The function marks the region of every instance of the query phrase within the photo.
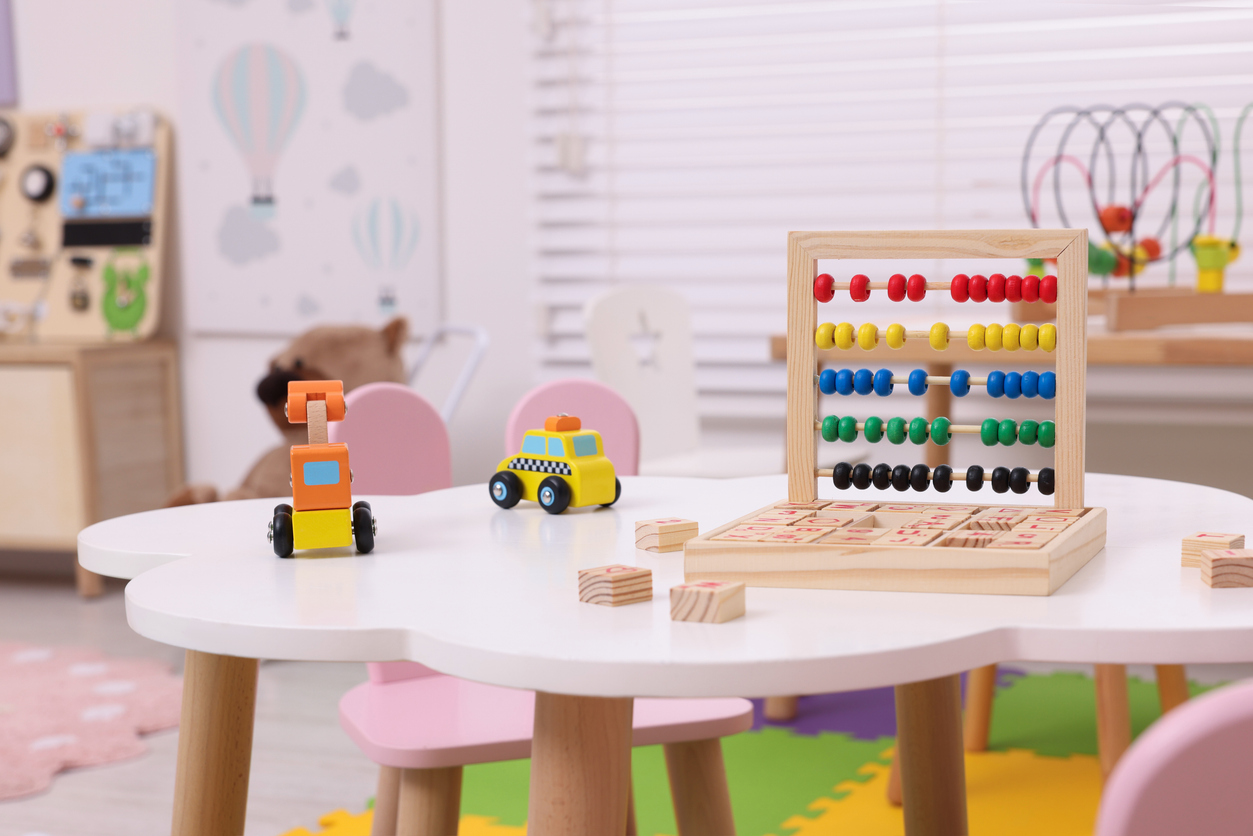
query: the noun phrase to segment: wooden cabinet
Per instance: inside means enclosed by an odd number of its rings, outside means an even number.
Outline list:
[[[176,347],[167,341],[90,345],[0,344],[0,520],[0,549],[74,551],[78,530],[102,519],[156,508],[183,483],[183,451]],[[100,579],[79,569],[79,588],[85,595],[99,592]]]

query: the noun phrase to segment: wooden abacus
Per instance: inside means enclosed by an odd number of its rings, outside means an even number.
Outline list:
[[[1048,595],[1104,547],[1105,509],[1084,507],[1087,268],[1087,230],[914,231],[910,232],[792,232],[788,240],[787,433],[788,500],[750,514],[686,543],[685,569],[688,580],[730,580],[759,586]],[[1033,474],[1025,468],[983,470],[974,464],[959,474],[946,467],[839,464],[823,471],[816,467],[818,436],[846,441],[863,432],[874,442],[885,436],[882,418],[818,417],[818,391],[888,395],[896,384],[908,384],[911,394],[922,395],[928,385],[987,386],[990,393],[1036,394],[1055,399],[1055,423],[994,421],[964,427],[942,419],[912,421],[907,436],[916,443],[946,443],[951,433],[979,433],[986,444],[1026,442],[1054,448],[1054,466]],[[873,290],[885,290],[892,301],[920,301],[929,289],[948,289],[958,301],[1011,301],[1031,297],[1057,302],[1056,326],[975,325],[962,334],[973,349],[1041,350],[1056,354],[1056,372],[1022,374],[993,372],[982,378],[959,371],[944,377],[866,370],[818,373],[815,348],[872,348],[881,336],[897,349],[908,339],[926,339],[934,350],[943,351],[954,336],[942,322],[923,332],[897,326],[818,324],[817,303],[831,301],[836,290],[848,290],[853,302],[865,301]],[[959,275],[949,283],[896,275],[883,284],[859,275],[844,283],[816,273],[819,259],[953,259],[1057,259],[1058,274],[1039,280]],[[976,491],[988,480],[996,492],[1025,493],[1034,481],[1042,494],[1053,494],[1054,509],[859,502],[842,503],[816,499],[818,478],[830,477],[838,490],[850,487],[946,492],[956,477]],[[886,422],[890,442],[905,441],[902,418]]]

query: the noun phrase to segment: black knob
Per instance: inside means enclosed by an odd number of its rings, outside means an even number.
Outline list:
[[[43,202],[50,198],[55,191],[56,179],[52,171],[43,165],[34,164],[29,166],[22,172],[19,184],[22,194],[28,199],[34,202]]]

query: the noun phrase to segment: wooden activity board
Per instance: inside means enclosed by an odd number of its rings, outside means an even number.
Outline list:
[[[966,230],[901,232],[791,232],[788,239],[787,434],[788,499],[724,525],[685,543],[686,580],[742,581],[752,586],[1049,595],[1104,547],[1105,509],[1084,507],[1084,461],[1086,396],[1087,230]],[[957,395],[981,386],[990,394],[1055,400],[1055,421],[986,421],[973,425],[957,425],[945,418],[883,421],[873,416],[823,419],[818,413],[818,393],[887,395],[902,384],[916,397],[932,385],[949,385]],[[961,302],[1056,301],[1056,325],[972,325],[964,334],[940,322],[923,332],[872,324],[818,323],[818,304],[838,300],[844,311],[878,291],[899,302],[922,300],[928,290],[946,291]],[[832,469],[817,469],[818,438],[839,444],[864,435],[869,442],[944,444],[956,433],[979,434],[986,445],[1032,443],[1054,449],[1054,466],[1034,473],[1022,467],[985,469],[975,464],[957,472],[946,466],[839,463]],[[896,349],[909,340],[923,340],[942,353],[952,339],[964,339],[973,349],[1014,352],[1055,355],[1055,371],[974,375],[958,370],[943,378],[894,370],[819,370],[815,348],[840,347],[852,355],[883,340]],[[875,281],[861,274],[842,281],[818,270],[818,260],[883,260],[906,259],[989,259],[1057,259],[1056,277],[957,275],[950,281],[928,281],[919,275]],[[1025,493],[1032,484],[1055,501],[1051,509],[1002,503],[945,505],[936,501],[900,502],[894,493],[874,502],[859,494],[846,502],[817,499],[818,478],[831,478],[834,487],[944,493],[958,480],[977,492],[989,483],[994,493]]]

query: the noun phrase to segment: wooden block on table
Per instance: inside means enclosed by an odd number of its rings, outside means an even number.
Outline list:
[[[1057,516],[1063,516],[1075,518],[1083,516],[1085,509],[1058,509],[1044,508],[1039,510],[1039,513]]]
[[[997,531],[973,530],[967,529],[965,530],[950,532],[936,545],[943,547],[981,548],[988,546],[1002,536],[1002,532]]]
[[[1201,552],[1201,574],[1203,582],[1214,588],[1230,588],[1253,587],[1253,549],[1244,549],[1206,549]]]
[[[824,508],[831,503],[827,500],[817,500],[810,502],[782,502],[773,506],[778,509],[805,510],[817,511]]]
[[[770,534],[762,536],[758,541],[767,543],[784,542],[803,543],[812,542],[828,534],[832,529],[824,527],[811,527],[799,525],[792,526],[778,527]]]
[[[1041,547],[1057,536],[1058,532],[1050,531],[1019,531],[1015,530],[1002,533],[993,543],[994,548],[1010,548],[1033,549]]]
[[[1076,522],[1079,518],[1075,517],[1047,514],[1037,514],[1035,515],[1029,515],[1022,520],[1022,523],[1039,523],[1062,526],[1063,528]]]
[[[843,513],[847,512],[868,513],[878,508],[878,503],[866,503],[844,502],[835,501],[828,504],[825,508],[818,512],[818,516]]]
[[[944,533],[942,530],[897,528],[888,531],[875,541],[876,545],[898,545],[919,546],[928,544]]]
[[[693,521],[676,518],[636,521],[636,548],[654,552],[665,553],[681,550],[684,543],[698,535],[698,524]]]
[[[615,607],[627,604],[652,600],[652,570],[616,564],[578,571],[579,591],[579,600],[582,602]]]
[[[1242,549],[1245,545],[1245,536],[1241,534],[1233,534],[1199,531],[1182,539],[1182,565],[1186,567],[1201,567],[1201,551],[1209,549]]]
[[[967,525],[968,529],[979,530],[1007,531],[1013,528],[1019,522],[1026,517],[1022,514],[999,514],[985,513],[972,518]]]
[[[721,541],[725,540],[730,541],[758,541],[764,536],[777,530],[781,526],[748,524],[742,524],[710,538],[712,540]]]
[[[850,513],[845,515],[824,517],[816,516],[805,519],[795,524],[808,527],[822,527],[828,529],[839,528],[850,524],[855,520],[865,515]]]
[[[932,505],[925,508],[926,514],[941,513],[949,513],[969,515],[980,512],[984,510],[982,506],[970,505]]]
[[[968,519],[968,515],[962,514],[958,515],[942,514],[924,516],[903,526],[901,528],[951,530],[956,528]]]
[[[1068,523],[1051,523],[1033,522],[1029,519],[1025,519],[1014,525],[1012,531],[1047,531],[1058,532],[1063,531],[1067,527]]]
[[[887,533],[889,529],[856,527],[858,528],[847,527],[836,529],[820,541],[825,544],[868,544],[873,543],[880,537]]]
[[[880,504],[876,511],[886,513],[923,513],[929,506],[910,503],[912,504]]]
[[[801,521],[807,519],[812,516],[812,512],[801,512],[800,514],[790,513],[777,513],[772,512],[761,514],[745,522],[752,524],[773,525],[790,525]]]
[[[711,581],[701,581],[671,587],[671,620],[706,623],[722,623],[743,616],[745,612],[746,586],[743,582]]]

